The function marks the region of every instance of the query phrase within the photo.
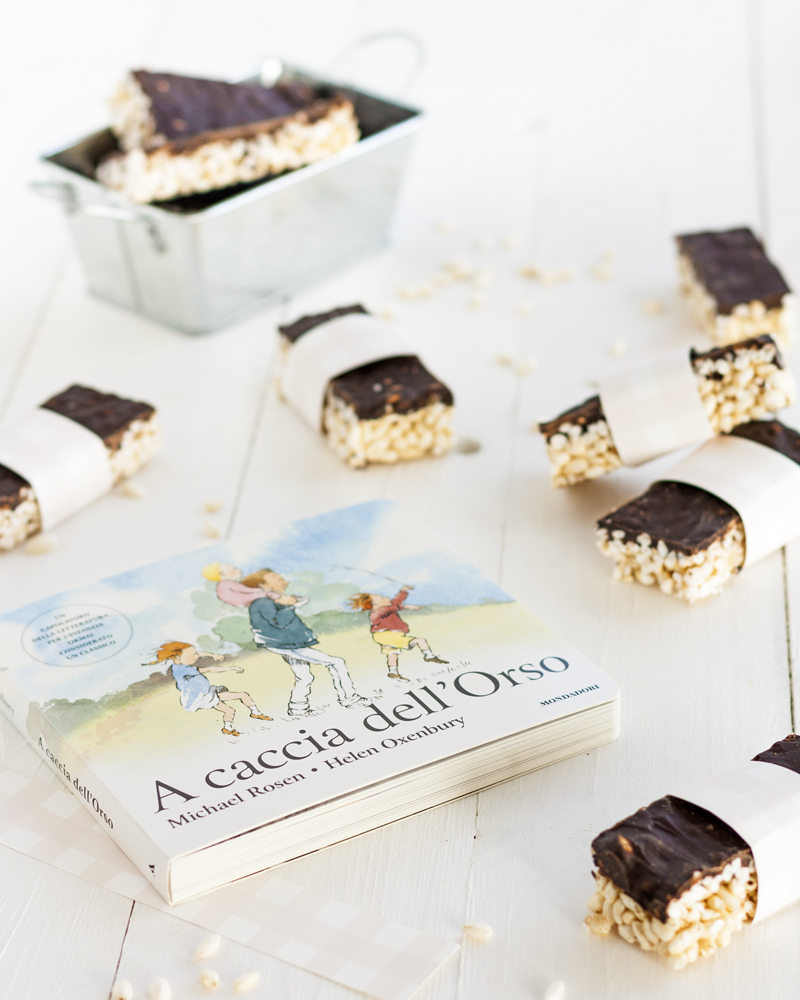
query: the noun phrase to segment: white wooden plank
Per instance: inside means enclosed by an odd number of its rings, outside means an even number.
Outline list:
[[[338,900],[367,909],[407,925],[459,940],[466,894],[467,872],[473,842],[474,800],[469,799],[410,819],[281,867],[280,875],[301,885],[312,886]],[[137,905],[128,931],[120,965],[120,975],[133,981],[140,990],[159,974],[169,979],[177,996],[189,995],[200,966],[192,958],[196,946],[206,936],[201,930],[152,908]],[[353,995],[349,990],[246,947],[224,940],[218,956],[204,964],[220,973],[224,987],[246,971],[257,970],[262,978],[257,995],[291,996],[299,1000],[342,1000]],[[454,1000],[457,995],[458,959],[453,959],[431,981],[424,994],[432,1000]]]
[[[546,404],[547,417],[591,394],[589,378],[614,364],[606,351],[616,336],[640,353],[701,341],[675,297],[669,238],[677,229],[721,225],[757,214],[754,164],[739,156],[734,166],[719,156],[744,126],[737,115],[717,117],[690,177],[681,161],[699,141],[689,103],[709,96],[709,80],[697,94],[698,80],[691,72],[676,80],[662,59],[677,67],[691,66],[691,49],[719,29],[708,10],[685,44],[669,34],[680,23],[680,9],[671,10],[676,22],[664,25],[671,44],[646,54],[657,64],[637,78],[637,93],[628,101],[659,109],[657,88],[670,76],[670,113],[639,124],[644,137],[666,155],[657,166],[648,161],[645,142],[626,146],[623,159],[613,134],[592,133],[592,179],[578,175],[573,158],[581,137],[565,123],[581,123],[581,110],[565,92],[550,86],[560,133],[547,140],[551,182],[544,192],[538,243],[544,256],[578,252],[581,277],[557,299],[542,300],[542,315],[548,330],[542,373],[526,381],[521,411],[501,582],[616,676],[623,691],[623,734],[618,744],[480,795],[470,918],[497,924],[499,936],[492,947],[465,955],[462,996],[478,998],[501,982],[503,996],[541,995],[549,979],[564,978],[571,994],[601,997],[682,996],[687,986],[653,960],[618,942],[588,941],[580,926],[586,894],[591,891],[589,842],[601,829],[655,798],[785,735],[790,723],[780,555],[748,571],[721,596],[697,608],[687,608],[657,592],[612,582],[609,563],[593,551],[592,521],[651,482],[671,459],[567,492],[549,490],[542,443],[530,439],[527,428]],[[699,996],[724,996],[756,990],[776,954],[761,947],[766,936],[748,935],[741,950],[693,973]],[[586,255],[604,229],[619,255],[619,275],[607,286],[586,287]],[[732,90],[731,110],[746,108],[748,93],[733,65],[714,84]],[[746,58],[745,21],[728,10],[726,47]],[[653,293],[667,302],[668,314],[656,321],[639,312],[638,298]],[[604,88],[600,65],[582,48],[584,73]],[[791,935],[800,917],[792,912],[772,934]],[[629,193],[593,205],[597,192],[617,187]],[[663,19],[663,11],[640,9],[639,29],[648,16]],[[794,958],[782,960],[781,974],[794,975]],[[726,183],[715,187],[717,172],[726,172]],[[613,47],[602,58],[623,58]]]
[[[765,226],[769,240],[768,249],[784,271],[791,287],[797,288],[800,281],[800,195],[796,179],[796,166],[800,149],[800,127],[796,112],[796,95],[800,86],[800,71],[792,42],[800,28],[800,11],[795,5],[773,0],[761,0],[753,9],[752,15],[758,30],[758,60],[762,68],[763,80],[759,110],[763,121],[764,145],[764,172],[767,195],[768,215]],[[800,544],[794,542],[785,549],[786,594],[788,619],[786,638],[792,668],[793,690],[793,727],[800,725],[800,591]],[[800,405],[796,405],[782,414],[781,419],[790,426],[800,429]],[[796,372],[797,344],[788,358]]]
[[[0,881],[3,887],[0,896],[0,971],[4,995],[24,997],[28,1000],[44,1000],[48,997],[62,997],[66,1000],[93,997],[104,998],[110,993],[119,954],[132,905],[129,900],[1,846],[0,851]]]

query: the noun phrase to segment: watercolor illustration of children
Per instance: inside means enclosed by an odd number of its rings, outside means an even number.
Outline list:
[[[205,675],[214,672],[230,671],[243,672],[243,668],[231,665],[197,667],[196,663],[202,657],[209,657],[217,661],[225,659],[222,655],[197,650],[193,645],[178,641],[170,641],[162,644],[157,650],[155,663],[168,664],[167,670],[174,678],[184,710],[192,712],[202,709],[216,709],[223,714],[222,734],[237,736],[241,735],[234,727],[235,710],[229,702],[238,700],[250,709],[250,718],[271,721],[271,717],[261,713],[251,696],[245,692],[231,692],[224,686],[211,684]]]
[[[409,625],[400,617],[400,610],[419,610],[421,606],[404,604],[412,586],[404,585],[392,599],[379,594],[362,592],[352,596],[348,601],[354,610],[369,612],[370,629],[373,640],[381,646],[381,651],[387,657],[388,677],[397,680],[408,680],[399,673],[399,656],[402,651],[414,647],[420,649],[426,662],[445,664],[449,662],[434,654],[425,638],[410,635]]]
[[[309,698],[314,678],[310,666],[314,663],[324,665],[329,671],[339,704],[348,708],[367,704],[368,700],[357,693],[344,659],[313,648],[319,643],[312,630],[297,616],[296,610],[307,602],[308,598],[287,594],[288,580],[271,569],[262,569],[243,577],[234,577],[237,568],[222,564],[217,567],[220,577],[217,586],[217,596],[227,603],[248,608],[254,639],[257,645],[281,656],[289,666],[295,677],[287,712],[292,717],[305,717],[311,713]]]

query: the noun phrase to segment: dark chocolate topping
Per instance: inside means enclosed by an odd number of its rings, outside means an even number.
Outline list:
[[[453,396],[450,390],[433,376],[416,356],[404,356],[376,361],[333,379],[330,384],[333,393],[354,409],[359,419],[374,419],[391,412],[408,413],[436,402],[453,405]]]
[[[762,421],[752,421],[738,426],[731,431],[731,436],[735,436],[748,439],[777,451],[800,465],[800,433],[776,420],[764,420]]]
[[[190,153],[210,142],[230,143],[238,139],[249,139],[278,130],[289,120],[302,124],[311,124],[324,118],[336,108],[349,102],[343,96],[316,100],[306,107],[298,109],[291,115],[234,126],[226,129],[208,130],[189,137],[171,140],[157,148],[161,153],[174,154]]]
[[[674,482],[657,481],[643,494],[613,511],[598,521],[597,526],[611,534],[616,531],[624,531],[624,541],[634,541],[642,533],[649,535],[654,544],[663,540],[669,549],[688,555],[703,551],[715,541],[722,538],[740,518],[734,508],[706,491],[692,485]]]
[[[771,763],[785,767],[800,774],[800,736],[790,733],[784,740],[778,741],[767,750],[756,755],[753,760]]]
[[[581,426],[584,431],[592,424],[605,419],[599,396],[593,396],[578,406],[565,411],[550,421],[539,423],[539,432],[548,440],[559,432],[560,426],[565,423]]]
[[[44,403],[42,407],[53,411],[69,418],[101,437],[109,450],[114,451],[118,449],[125,431],[134,420],[147,420],[155,413],[154,408],[148,404],[121,398],[112,394],[107,394],[79,385],[73,385]]]
[[[780,308],[783,298],[790,290],[779,270],[766,256],[763,246],[748,227],[719,232],[703,232],[675,237],[679,248],[689,259],[699,279],[715,300],[719,314],[730,314],[736,305],[759,301],[769,308]]]
[[[278,326],[278,330],[287,341],[293,343],[310,330],[326,322],[344,315],[355,314],[369,315],[368,311],[360,303],[344,307],[339,307],[323,313],[304,316],[290,324]]]
[[[666,921],[668,904],[705,876],[717,874],[738,856],[744,864],[752,864],[752,855],[746,843],[726,824],[705,810],[669,795],[652,803],[598,835],[592,843],[593,856],[599,871],[661,921]]]
[[[157,133],[171,140],[185,139],[205,132],[221,130],[287,116],[311,104],[319,95],[308,83],[282,83],[270,88],[254,84],[238,84],[166,73],[154,73],[140,69],[132,74],[150,102]]]
[[[731,361],[735,358],[737,352],[747,350],[756,350],[770,345],[774,350],[774,362],[779,369],[784,367],[782,357],[775,341],[771,335],[761,335],[698,353],[693,347],[690,352],[691,361],[693,365],[704,360],[715,360],[725,359]],[[713,379],[721,379],[722,375],[716,373],[705,377]]]

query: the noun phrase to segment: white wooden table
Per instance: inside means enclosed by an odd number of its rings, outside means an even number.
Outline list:
[[[569,1000],[794,997],[800,975],[800,905],[746,931],[721,955],[678,973],[619,940],[590,940],[581,925],[591,886],[589,844],[600,829],[682,783],[760,750],[793,729],[792,670],[798,675],[800,544],[751,568],[721,596],[691,608],[651,590],[612,582],[610,564],[594,550],[592,520],[647,485],[654,469],[624,472],[570,491],[550,490],[542,443],[530,425],[591,394],[590,378],[616,364],[608,345],[622,339],[630,356],[704,342],[677,294],[671,239],[675,232],[748,223],[763,233],[790,280],[800,284],[800,59],[800,7],[789,0],[495,1],[348,0],[269,4],[252,0],[141,0],[134,6],[50,1],[9,7],[0,41],[3,119],[0,365],[0,412],[11,415],[76,381],[155,402],[167,431],[163,451],[138,478],[147,495],[138,501],[115,493],[57,529],[61,548],[38,558],[18,551],[0,558],[0,596],[6,608],[205,543],[203,502],[219,498],[225,506],[214,518],[226,535],[376,497],[392,497],[421,515],[474,562],[610,672],[623,690],[623,732],[615,744],[286,866],[286,877],[401,921],[458,939],[465,921],[489,922],[496,932],[490,945],[470,945],[428,986],[429,1000],[539,997],[552,979],[566,980]],[[429,66],[408,97],[429,110],[401,199],[392,249],[234,328],[203,338],[185,337],[90,298],[57,208],[25,191],[39,152],[105,124],[104,96],[131,65],[224,75],[270,51],[318,70],[357,36],[387,28],[405,28],[424,38]],[[346,469],[276,397],[273,382],[276,321],[352,301],[393,311],[396,324],[457,393],[460,433],[483,443],[480,452],[395,468]],[[201,996],[190,955],[203,934],[185,923],[1,848],[0,878],[0,995],[21,1000],[105,1000],[118,970],[140,990],[158,974],[172,980],[176,997]],[[334,1000],[353,993],[232,943],[215,963],[226,981],[251,968],[263,973],[256,997]],[[398,299],[400,286],[420,283],[454,255],[497,271],[484,309],[468,307],[473,288],[459,283],[419,303]],[[382,88],[402,74],[402,53],[351,62],[351,74]],[[548,288],[518,276],[524,262],[575,269],[574,279]],[[2,760],[33,770],[37,760],[5,722],[0,729]],[[540,362],[537,372],[521,377],[495,362],[498,351]],[[616,252],[617,274],[601,283],[588,270],[607,249]],[[646,316],[639,303],[648,296],[665,301],[664,315]],[[458,232],[440,236],[435,225],[445,215],[459,220]],[[512,233],[522,240],[515,251],[498,246]],[[493,251],[475,246],[483,235],[498,241]],[[523,300],[533,305],[529,316],[514,314]]]

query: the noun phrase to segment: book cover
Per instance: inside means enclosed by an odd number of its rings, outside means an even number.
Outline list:
[[[38,602],[0,617],[0,707],[163,894],[170,898],[170,861],[254,829],[345,800],[347,796],[523,731],[618,701],[616,684],[394,502],[374,501],[311,518],[274,531],[198,550]]]

